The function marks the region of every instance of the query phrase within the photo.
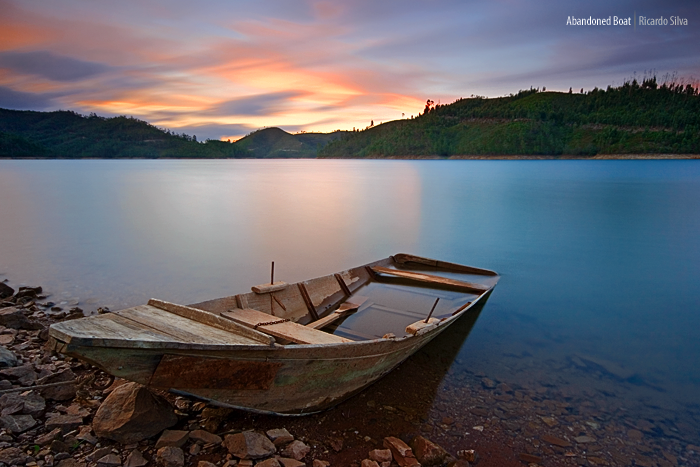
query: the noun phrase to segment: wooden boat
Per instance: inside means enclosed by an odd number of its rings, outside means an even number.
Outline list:
[[[290,415],[308,414],[331,407],[361,390],[390,371],[489,295],[500,277],[492,271],[404,254],[397,255],[338,273],[294,284],[278,282],[253,287],[251,292],[185,306],[152,299],[147,304],[115,312],[58,323],[51,326],[49,344],[52,349],[88,362],[113,375],[153,387],[210,401],[216,404],[257,412]]]

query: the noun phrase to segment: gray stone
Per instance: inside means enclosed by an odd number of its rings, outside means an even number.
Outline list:
[[[32,392],[24,396],[24,404],[22,410],[23,414],[31,415],[34,417],[38,417],[42,415],[46,407],[46,403],[44,399],[38,394]]]
[[[61,401],[74,399],[77,389],[75,384],[67,384],[54,387],[47,388],[40,390],[41,395],[46,399]],[[60,372],[49,375],[38,380],[36,385],[41,385],[75,380],[76,376],[69,368]]]
[[[74,430],[81,426],[83,423],[83,417],[75,415],[50,414],[47,419],[45,423],[46,428],[50,430],[56,428],[60,428],[64,434]]]
[[[297,460],[301,460],[307,455],[310,450],[310,447],[304,443],[298,440],[295,440],[285,447],[281,454],[287,457],[291,457]]]
[[[8,393],[0,397],[0,404],[1,416],[12,415],[19,413],[24,409],[24,398],[17,393]]]
[[[86,459],[91,462],[95,462],[99,459],[111,453],[112,448],[110,447],[104,447],[97,449],[87,456]]]
[[[294,440],[294,437],[290,434],[286,428],[281,428],[277,429],[272,429],[267,431],[266,434],[272,441],[275,446],[279,446],[290,442]]]
[[[142,467],[147,465],[148,461],[144,457],[140,451],[136,449],[133,449],[126,459],[125,464],[124,462],[124,467]]]
[[[13,432],[14,433],[21,433],[34,427],[37,423],[35,419],[30,415],[9,415],[0,417],[0,427],[4,428]]]
[[[174,413],[172,406],[163,398],[155,395],[142,385],[130,382],[122,385],[112,391],[100,406],[93,419],[93,430],[97,436],[108,438],[124,444],[137,442],[155,435],[164,429],[171,427],[177,423],[177,417]]]
[[[23,386],[29,386],[37,380],[37,374],[31,364],[27,364],[12,368],[6,368],[0,371],[0,375],[4,376],[8,379],[16,381]]]
[[[227,435],[224,440],[225,446],[232,455],[241,459],[259,459],[271,456],[276,452],[276,447],[266,436],[256,432],[250,431],[231,435]]]
[[[40,446],[44,446],[49,444],[53,441],[62,437],[62,432],[60,428],[55,428],[48,433],[40,436],[35,439],[35,443]]]
[[[0,367],[15,367],[17,364],[17,357],[9,350],[5,346],[0,346]]]
[[[0,451],[0,462],[8,465],[12,465],[13,463],[12,461],[16,459],[23,459],[27,456],[18,448],[13,447],[9,447]]]
[[[157,464],[163,467],[184,467],[184,453],[181,448],[170,446],[160,448],[157,452],[156,459]]]
[[[162,447],[169,446],[181,447],[185,444],[189,437],[189,432],[181,430],[165,430],[161,435],[156,444],[154,448],[158,449]]]
[[[222,444],[222,438],[205,430],[198,429],[200,430],[194,430],[189,433],[189,438],[196,441],[200,441],[204,444]]]
[[[99,459],[98,459],[97,463],[98,467],[116,467],[121,466],[121,460],[119,456],[115,454],[111,453]]]

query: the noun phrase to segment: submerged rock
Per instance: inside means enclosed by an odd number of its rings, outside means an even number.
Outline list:
[[[124,444],[134,443],[158,434],[159,432],[176,424],[177,418],[170,404],[164,399],[155,395],[142,385],[133,382],[124,384],[111,392],[96,412],[93,422],[93,430],[97,436],[108,438]]]

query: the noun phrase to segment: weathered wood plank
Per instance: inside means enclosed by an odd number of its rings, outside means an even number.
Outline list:
[[[362,303],[368,298],[364,297],[364,299],[359,301],[359,303],[355,303],[345,302],[340,305],[339,308],[330,314],[306,325],[307,327],[319,330],[344,317],[358,310]]]
[[[399,277],[406,279],[424,283],[448,286],[458,288],[465,291],[482,293],[488,291],[490,287],[480,284],[476,284],[428,274],[408,271],[398,270],[377,266],[371,268],[373,272],[383,274]]]
[[[310,298],[307,290],[303,283],[298,283],[298,287],[302,297],[307,307],[309,314],[312,316],[313,320],[318,320],[319,318],[318,314]]]
[[[351,292],[348,287],[343,278],[340,274],[336,273],[334,276],[343,291],[346,296],[350,296]]]
[[[263,284],[254,286],[250,289],[254,292],[258,294],[264,294],[273,292],[286,289],[288,285],[286,282],[281,281],[277,281],[271,284]]]
[[[285,339],[300,344],[337,344],[351,341],[346,339],[289,321],[281,322],[274,317],[256,310],[250,309],[237,309],[226,312],[222,312],[222,316],[246,326],[256,327],[273,336]],[[261,323],[269,323],[279,321],[275,324],[261,325]]]
[[[150,299],[148,305],[155,307],[186,318],[236,334],[246,337],[258,342],[269,345],[274,344],[274,340],[267,335],[244,326],[239,325],[212,313],[202,310],[172,303],[156,299]]]
[[[119,315],[163,333],[177,338],[185,342],[208,344],[259,344],[260,342],[239,334],[233,333],[171,313],[149,305],[143,305],[116,312]]]
[[[438,268],[449,269],[460,272],[475,274],[480,275],[496,276],[498,275],[495,271],[448,262],[442,261],[406,254],[397,254],[392,256],[395,262],[399,264],[404,264],[409,262],[427,265]]]

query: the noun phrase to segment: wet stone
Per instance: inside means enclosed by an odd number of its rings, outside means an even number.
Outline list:
[[[526,453],[522,453],[520,454],[519,455],[519,459],[524,462],[529,463],[539,464],[542,462],[542,458],[539,456],[531,454]]]
[[[570,442],[564,439],[556,437],[551,435],[545,434],[540,437],[541,440],[545,442],[556,446],[563,447],[567,447],[572,446]]]
[[[488,378],[484,377],[481,381],[483,387],[487,389],[494,389],[498,386],[497,385],[494,381]]]
[[[588,436],[580,436],[574,438],[575,441],[580,444],[594,443],[596,441],[595,439]]]

